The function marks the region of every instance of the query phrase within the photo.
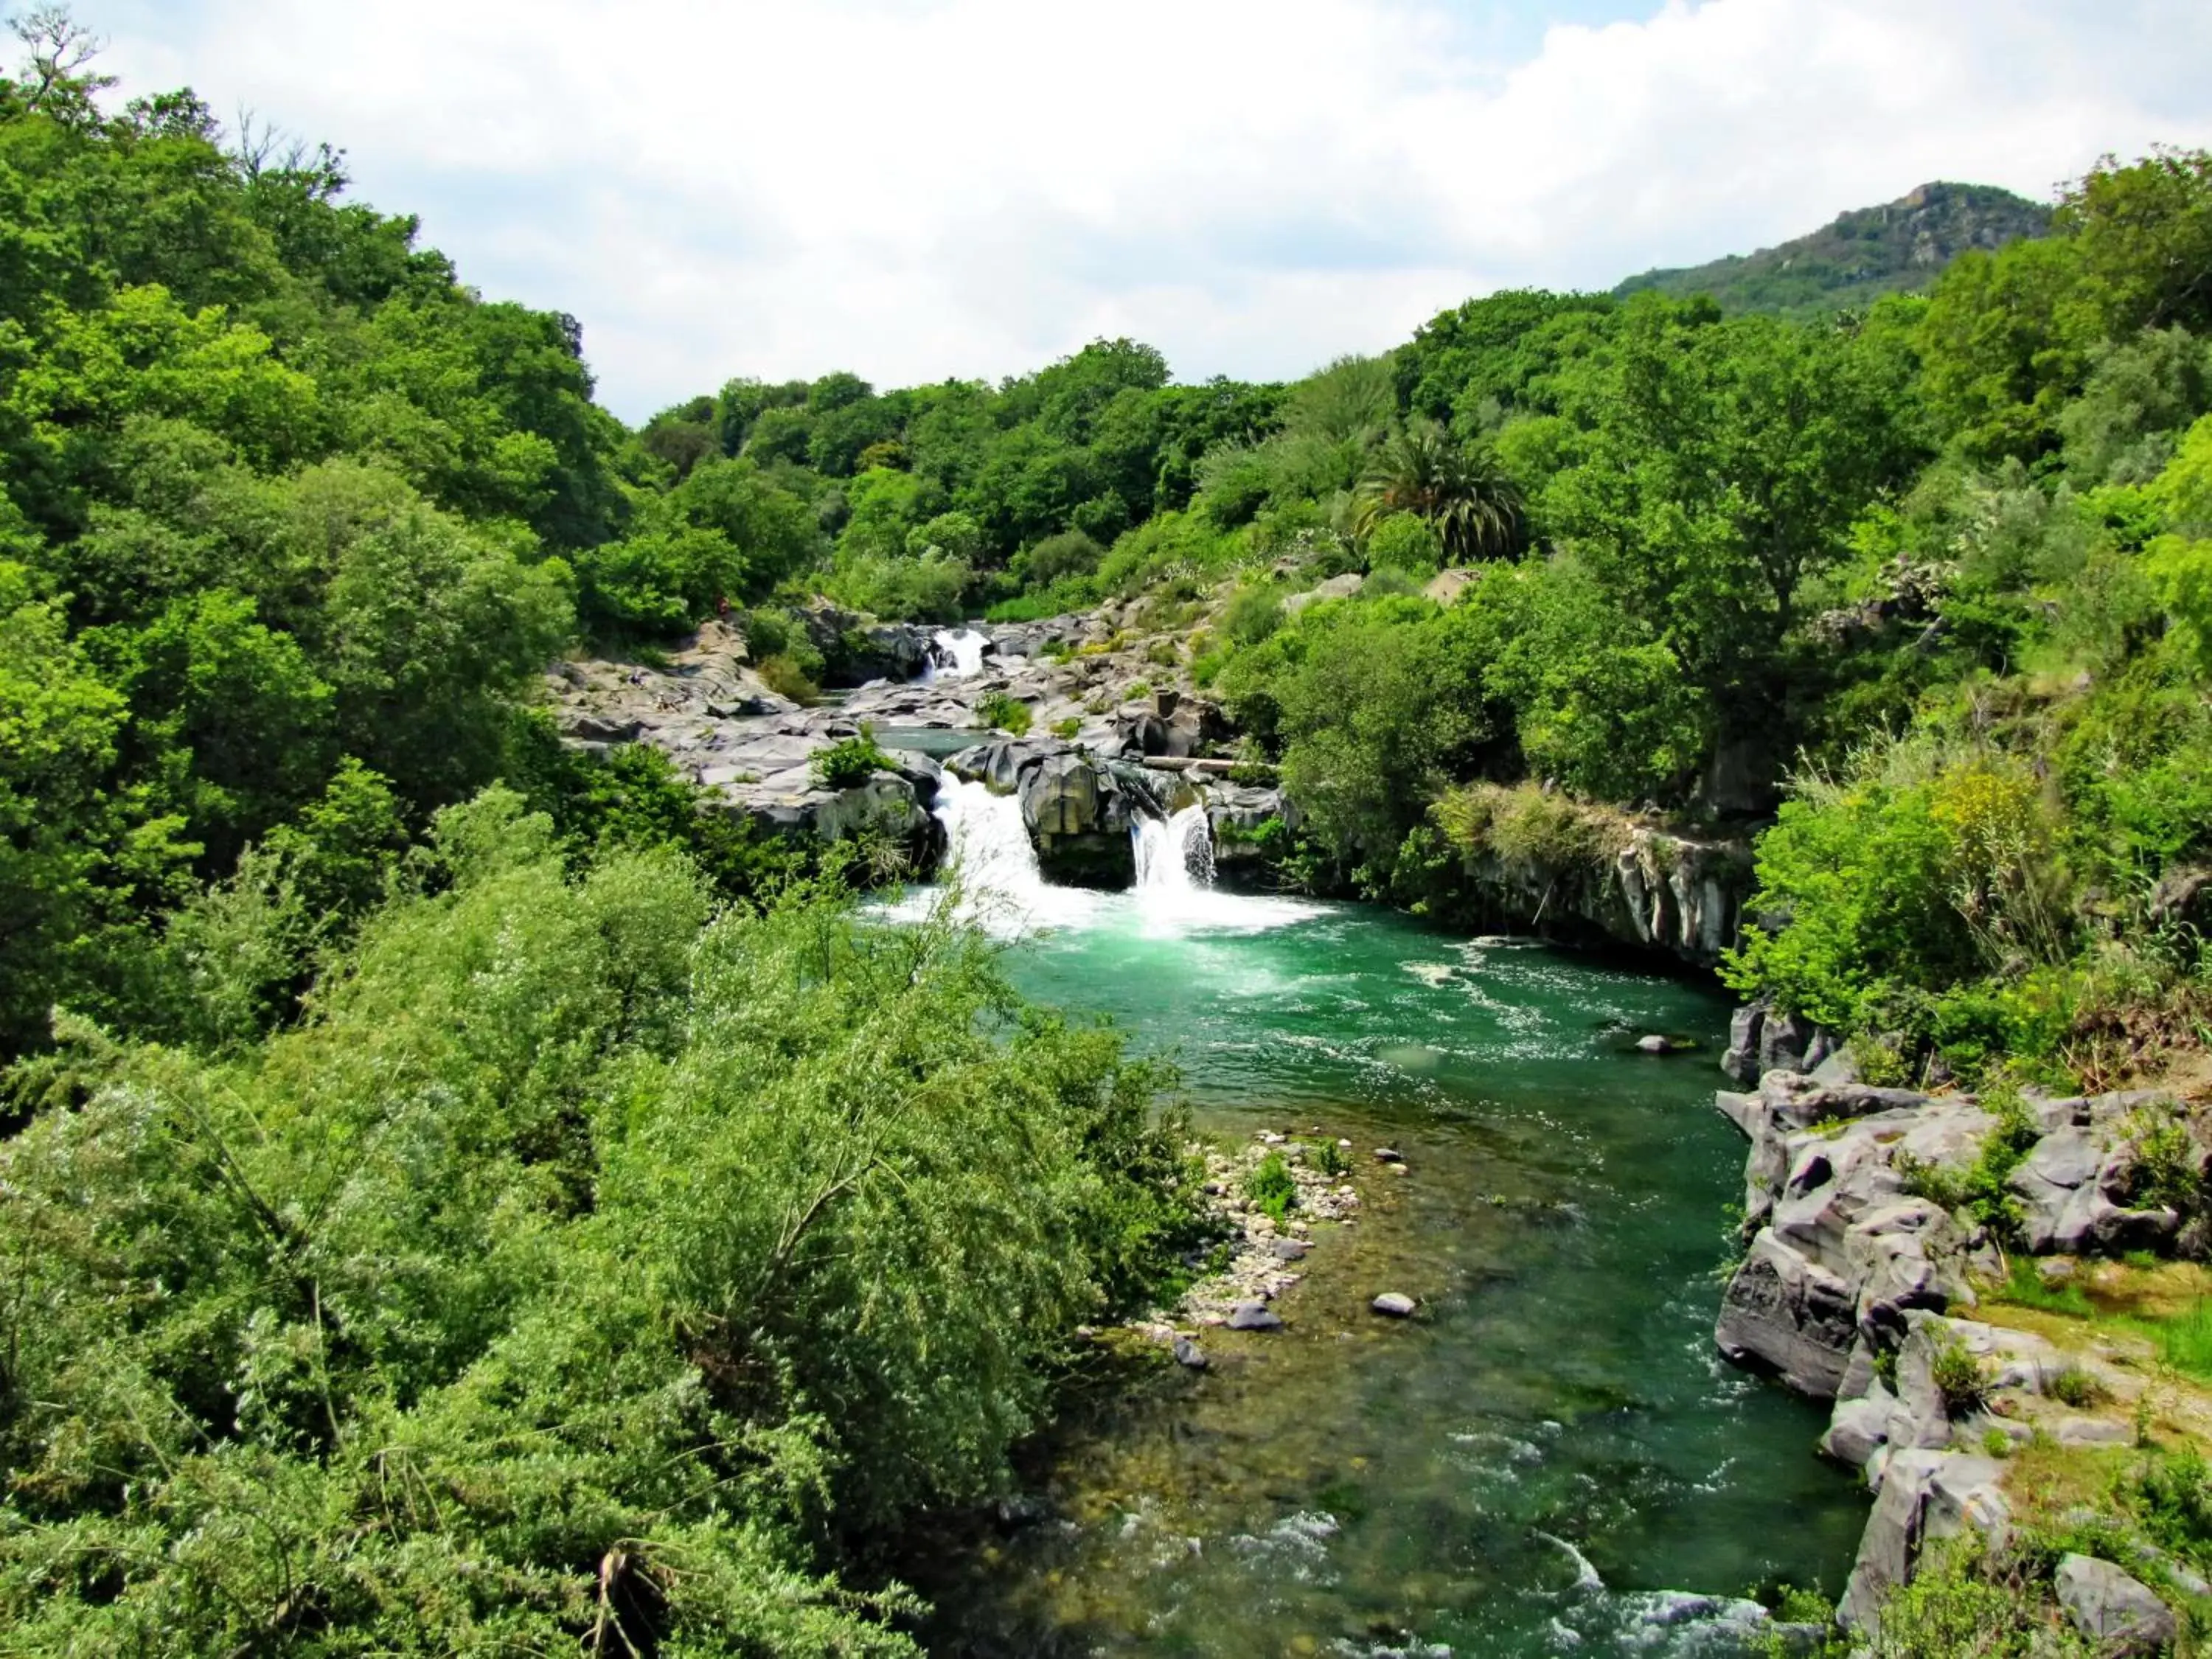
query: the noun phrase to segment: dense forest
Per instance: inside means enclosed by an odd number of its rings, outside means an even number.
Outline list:
[[[1030,617],[1135,599],[1304,809],[1280,878],[1450,915],[1473,858],[1576,853],[1626,814],[1759,836],[1753,918],[1729,981],[1843,1031],[1898,1075],[2120,1076],[2203,1038],[2212,993],[2200,932],[2212,877],[2212,155],[2105,162],[2063,195],[2046,235],[1961,255],[1926,293],[1802,319],[1727,313],[1710,298],[1502,293],[1440,314],[1387,356],[1344,359],[1293,385],[1176,384],[1156,350],[1103,340],[1028,377],[881,392],[848,372],[778,386],[739,379],[630,430],[596,404],[575,321],[479,296],[404,219],[348,200],[342,155],[228,136],[189,91],[121,100],[66,17],[39,13],[0,105],[0,1043],[11,1062],[0,1238],[0,1614],[25,1652],[901,1652],[908,1599],[876,1565],[901,1516],[993,1491],[1080,1320],[1145,1300],[1176,1272],[1196,1212],[1164,1073],[1014,1000],[981,943],[955,926],[866,927],[831,867],[713,812],[649,750],[592,760],[560,744],[532,701],[546,664],[581,641],[647,650],[729,605],[772,677],[801,692],[825,665],[794,612],[822,597],[888,618]],[[1356,573],[1358,593],[1288,610],[1286,596]]]

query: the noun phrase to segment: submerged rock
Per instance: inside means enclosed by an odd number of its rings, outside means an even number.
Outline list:
[[[1176,1364],[1189,1369],[1201,1370],[1207,1369],[1211,1360],[1196,1341],[1188,1337],[1179,1336],[1174,1340],[1171,1351]]]
[[[1398,1292],[1385,1292],[1374,1297],[1370,1304],[1371,1310],[1376,1314],[1400,1319],[1410,1317],[1416,1310],[1417,1304],[1412,1297]]]
[[[1227,1328],[1235,1330],[1267,1331],[1281,1328],[1285,1322],[1280,1317],[1260,1302],[1239,1303],[1231,1312],[1225,1322]]]

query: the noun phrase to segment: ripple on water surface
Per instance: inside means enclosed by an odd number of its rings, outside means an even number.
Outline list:
[[[1271,1335],[1207,1332],[1208,1372],[1146,1367],[1079,1392],[1060,1425],[1027,1453],[1019,1522],[977,1521],[962,1545],[906,1567],[939,1607],[924,1635],[947,1655],[1732,1653],[1744,1646],[1747,1589],[1785,1582],[1839,1589],[1865,1510],[1850,1480],[1814,1461],[1815,1413],[1718,1363],[1710,1342],[1726,1205],[1741,1192],[1741,1145],[1711,1109],[1710,1060],[1635,1054],[1634,1036],[1658,1030],[1718,1042],[1727,1009],[1703,989],[1514,942],[1453,940],[1373,910],[1209,895],[1219,908],[1150,915],[1130,896],[1097,896],[1085,920],[1010,950],[1008,971],[1029,995],[1115,1018],[1138,1048],[1174,1055],[1201,1127],[1226,1137],[1315,1126],[1353,1139],[1367,1204],[1354,1226],[1317,1229],[1305,1279],[1277,1304],[1288,1326]],[[1386,1288],[1418,1297],[1422,1315],[1404,1324],[1373,1317],[1366,1303]],[[1403,1149],[1411,1173],[1389,1176],[1367,1162],[1381,1144]]]

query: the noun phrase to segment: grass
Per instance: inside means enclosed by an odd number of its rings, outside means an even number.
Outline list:
[[[1079,733],[1082,724],[1079,717],[1071,716],[1054,723],[1050,729],[1054,736],[1063,740],[1071,740]]]
[[[2181,1371],[2197,1377],[2212,1379],[2212,1298],[2200,1297],[2181,1314],[2155,1325],[2153,1331],[2161,1359]]]
[[[2096,1310],[2080,1285],[2070,1281],[2046,1285],[2032,1258],[2017,1255],[2011,1259],[2008,1280],[1995,1294],[2006,1302],[2045,1312],[2080,1318],[2094,1317]]]

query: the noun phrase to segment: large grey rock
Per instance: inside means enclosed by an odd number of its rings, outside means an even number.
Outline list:
[[[945,769],[962,780],[983,783],[995,793],[1012,794],[1018,791],[1024,775],[1052,757],[1065,752],[1065,746],[1052,739],[994,739],[951,755],[944,763]]]
[[[2090,1123],[2061,1122],[2045,1133],[2011,1176],[2008,1184],[2022,1200],[2022,1234],[2030,1249],[2040,1253],[2083,1254],[2160,1248],[2179,1231],[2182,1218],[2170,1208],[2136,1208],[2127,1201],[2134,1180],[2135,1152],[2109,1115],[2100,1123],[2097,1102],[2087,1103]]]
[[[1260,1302],[1239,1303],[1231,1311],[1225,1321],[1227,1328],[1235,1330],[1265,1331],[1280,1328],[1284,1322],[1280,1317]]]
[[[1799,1016],[1771,1010],[1759,1028],[1757,1053],[1758,1070],[1760,1075],[1778,1069],[1800,1073],[1807,1071],[1806,1051],[1816,1028]]]
[[[1856,1299],[1850,1285],[1765,1231],[1759,1233],[1729,1284],[1715,1331],[1717,1346],[1729,1359],[1769,1368],[1795,1389],[1817,1398],[1832,1399],[1836,1395],[1856,1332]]]
[[[1117,890],[1129,886],[1134,879],[1134,857],[1130,832],[1133,809],[1127,788],[1114,771],[1075,751],[1062,751],[1021,771],[1019,795],[1024,822],[1036,847],[1041,871],[1049,881]]]
[[[2100,1654],[2139,1655],[2153,1653],[2173,1642],[2179,1634],[2176,1616],[2148,1587],[2112,1563],[2077,1553],[2063,1556],[2053,1577],[2057,1598],[2078,1632],[2098,1644]]]
[[[1890,1454],[1874,1511],[1870,1516],[1838,1616],[1847,1629],[1867,1628],[1887,1595],[1908,1580],[1926,1544],[1972,1529],[1988,1537],[2001,1537],[2010,1513],[2002,1490],[2002,1464],[1988,1456],[1910,1448]]]
[[[1731,1017],[1729,1040],[1720,1061],[1722,1070],[1735,1082],[1754,1088],[1759,1082],[1758,1043],[1767,1012],[1767,1003],[1764,1000],[1738,1007]]]

